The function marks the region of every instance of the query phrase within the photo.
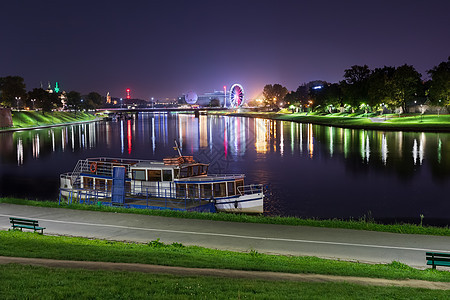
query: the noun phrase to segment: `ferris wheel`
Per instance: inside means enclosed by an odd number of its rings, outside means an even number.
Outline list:
[[[237,108],[242,106],[244,102],[244,91],[243,87],[239,84],[233,84],[230,90],[230,101],[231,107]]]

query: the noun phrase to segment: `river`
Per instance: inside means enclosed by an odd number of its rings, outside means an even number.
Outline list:
[[[140,113],[129,120],[71,125],[38,130],[0,133],[0,195],[23,197],[31,199],[57,199],[60,173],[71,171],[79,159],[102,156],[161,160],[165,157],[175,155],[174,140],[179,142],[184,155],[193,155],[196,160],[210,163],[210,173],[246,174],[246,183],[261,183],[267,186],[266,215],[275,215],[322,218],[371,219],[386,223],[399,222],[420,223],[420,214],[424,215],[424,224],[450,225],[450,133],[385,132],[381,131],[346,129],[317,125],[238,117],[214,116],[201,116],[197,118],[188,114],[164,113]]]

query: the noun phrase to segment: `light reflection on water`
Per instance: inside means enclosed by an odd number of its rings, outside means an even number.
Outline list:
[[[203,116],[196,118],[192,115],[180,114],[155,113],[136,116],[129,120],[75,125],[39,130],[0,134],[0,195],[56,197],[59,174],[72,170],[78,159],[99,156],[126,157],[160,160],[164,157],[177,154],[173,151],[173,140],[177,139],[184,154],[191,155],[204,162],[210,162],[212,171],[222,173],[246,173],[248,183],[262,182],[270,187],[266,208],[270,214],[276,214],[312,217],[360,217],[370,210],[375,218],[386,220],[406,220],[418,218],[419,214],[424,214],[429,221],[438,220],[448,223],[450,219],[444,212],[449,210],[448,192],[450,175],[450,133],[429,133],[389,132],[347,129],[270,120],[231,117]],[[38,179],[46,182],[42,185],[31,184]]]

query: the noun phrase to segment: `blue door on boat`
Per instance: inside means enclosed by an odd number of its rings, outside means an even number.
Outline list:
[[[114,167],[113,170],[112,194],[112,203],[119,204],[124,204],[125,200],[125,167]]]

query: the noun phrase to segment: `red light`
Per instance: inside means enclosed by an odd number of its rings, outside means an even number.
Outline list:
[[[126,89],[127,92],[130,92],[130,89]]]

